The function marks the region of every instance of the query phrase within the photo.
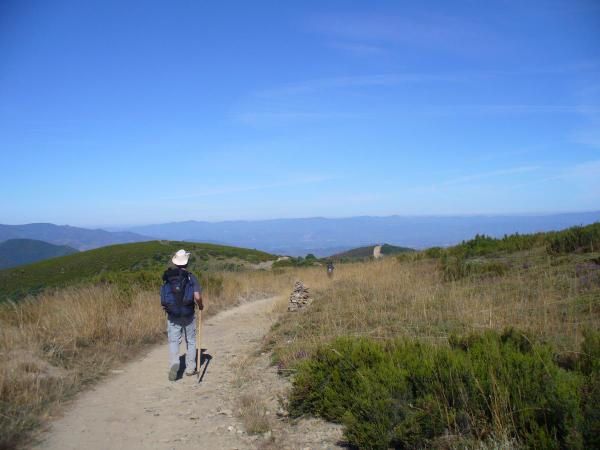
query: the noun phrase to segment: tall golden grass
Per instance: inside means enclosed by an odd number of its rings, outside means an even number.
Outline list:
[[[165,326],[155,293],[141,292],[125,297],[112,286],[96,287],[90,286],[63,290],[14,304],[4,304],[0,306],[0,351],[3,363],[0,367],[1,430],[0,445],[7,446],[13,445],[20,434],[38,424],[43,417],[62,400],[107,373],[108,369],[118,362],[124,361],[144,344],[156,342]]]
[[[271,336],[271,345],[275,347],[282,366],[287,366],[297,358],[303,358],[318,345],[339,336],[356,335],[385,339],[401,336],[412,337],[445,344],[450,334],[515,327],[552,344],[557,352],[578,352],[583,329],[587,327],[597,329],[600,325],[600,285],[591,288],[582,286],[571,265],[553,265],[549,261],[527,268],[517,268],[502,276],[471,277],[451,282],[444,281],[436,260],[404,261],[386,259],[364,263],[342,265],[337,268],[333,281],[322,277],[316,285],[315,300],[311,307],[281,322]]]
[[[257,299],[273,295],[279,295],[291,292],[294,282],[299,279],[303,280],[313,287],[320,287],[325,280],[323,276],[325,268],[318,267],[293,268],[239,272],[225,272],[220,275],[223,277],[223,289],[221,296],[225,298],[235,298],[238,302]]]

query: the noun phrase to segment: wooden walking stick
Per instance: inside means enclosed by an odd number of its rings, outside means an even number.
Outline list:
[[[196,341],[196,370],[198,374],[198,377],[200,377],[200,372],[202,353],[202,346],[201,342],[202,330],[202,310],[199,309],[197,317]]]

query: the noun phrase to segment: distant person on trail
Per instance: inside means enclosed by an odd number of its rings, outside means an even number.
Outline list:
[[[186,271],[190,254],[181,248],[172,258],[173,267],[168,268],[163,275],[163,285],[160,292],[161,296],[161,304],[167,315],[167,325],[169,349],[170,353],[168,379],[174,382],[180,369],[179,356],[179,346],[183,336],[186,343],[186,354],[185,371],[186,375],[194,375],[196,371],[196,340],[195,305],[203,311],[202,290],[197,278],[191,272]]]
[[[332,278],[334,270],[334,265],[331,261],[327,263],[327,271],[328,277]]]

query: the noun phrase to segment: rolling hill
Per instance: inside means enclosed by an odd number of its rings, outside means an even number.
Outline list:
[[[65,245],[80,250],[87,250],[104,246],[116,244],[147,241],[153,239],[136,233],[126,231],[122,232],[111,232],[99,229],[90,229],[68,226],[69,225],[62,226],[49,223],[31,223],[33,224],[15,225],[4,225],[0,224],[0,242],[12,239],[30,239],[39,240],[56,245]]]
[[[122,281],[130,279],[150,283],[160,281],[160,274],[170,262],[170,258],[178,249],[183,248],[191,252],[190,268],[194,273],[218,270],[239,270],[266,261],[275,260],[277,256],[255,250],[210,244],[201,244],[172,241],[149,241],[137,243],[113,245],[38,262],[24,266],[0,271],[0,302],[9,299],[15,300],[30,294],[35,294],[46,288],[68,286],[79,282],[94,280],[100,282]]]
[[[0,243],[0,269],[4,269],[56,257],[68,255],[78,251],[70,246],[61,246],[55,245],[42,241],[30,239],[11,239]]]

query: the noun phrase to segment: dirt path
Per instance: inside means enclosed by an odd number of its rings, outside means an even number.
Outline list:
[[[94,389],[79,396],[68,409],[63,417],[53,422],[49,430],[40,437],[39,449],[176,449],[180,448],[221,449],[287,448],[292,449],[336,448],[341,436],[340,427],[312,419],[291,423],[279,405],[278,398],[284,395],[289,383],[276,374],[276,369],[269,364],[269,355],[257,354],[263,337],[276,317],[277,298],[268,298],[242,305],[219,314],[205,322],[203,328],[203,345],[210,357],[202,383],[198,383],[197,377],[184,377],[174,383],[167,380],[167,344],[154,348],[140,360],[131,363]],[[248,419],[248,410],[239,402],[243,397],[248,402],[256,398],[269,429],[259,434],[249,434],[244,427],[244,415]]]

